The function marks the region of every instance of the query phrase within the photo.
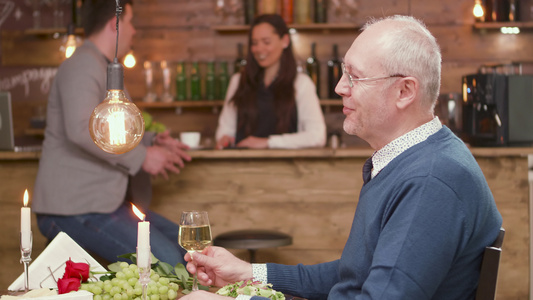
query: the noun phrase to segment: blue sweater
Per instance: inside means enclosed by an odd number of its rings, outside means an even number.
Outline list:
[[[448,128],[444,127],[425,141],[410,148],[391,161],[378,175],[362,187],[350,234],[340,259],[323,264],[290,266],[275,264],[267,264],[268,280],[275,289],[290,294],[311,299],[447,299],[473,299],[476,290],[483,250],[495,240],[502,223],[502,219],[483,174],[470,151]]]

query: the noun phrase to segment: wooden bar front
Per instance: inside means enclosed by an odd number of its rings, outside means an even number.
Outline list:
[[[257,261],[265,262],[314,264],[339,258],[348,235],[362,182],[361,173],[363,163],[373,152],[369,149],[340,149],[336,151],[324,148],[303,150],[215,150],[192,151],[193,161],[187,164],[179,175],[172,175],[169,180],[155,179],[152,209],[177,222],[182,210],[205,210],[209,212],[214,236],[230,230],[251,228],[274,229],[293,235],[293,245],[272,249],[257,250]],[[498,299],[529,299],[529,195],[527,154],[533,154],[532,148],[487,148],[472,150],[486,177],[504,221],[503,225],[506,230],[498,284]],[[22,272],[18,242],[20,210],[24,188],[32,189],[38,165],[35,155],[22,154],[16,159],[17,154],[0,153],[1,202],[4,213],[0,224],[4,229],[4,240],[0,247],[0,264],[4,268],[0,275],[0,284],[4,289]],[[37,257],[47,242],[40,234],[33,217],[34,247],[33,258]],[[244,250],[231,250],[242,259],[248,259],[248,253]]]

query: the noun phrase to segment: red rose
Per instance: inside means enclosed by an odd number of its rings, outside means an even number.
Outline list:
[[[70,278],[75,278],[82,281],[83,282],[87,281],[89,277],[89,265],[85,263],[74,263],[70,258],[66,263],[65,272],[63,278],[63,279]]]
[[[58,294],[63,294],[68,293],[72,291],[78,291],[81,285],[80,279],[76,278],[60,278],[57,283],[58,287]]]

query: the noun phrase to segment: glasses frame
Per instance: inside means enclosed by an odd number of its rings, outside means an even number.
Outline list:
[[[354,77],[346,71],[346,67],[345,63],[341,63],[342,74],[347,76],[349,81],[349,85],[351,89],[355,86],[354,82],[368,81],[372,81],[385,79],[392,78],[403,78],[407,77],[406,75],[398,74],[391,75],[387,76],[379,77],[356,78],[352,78]]]

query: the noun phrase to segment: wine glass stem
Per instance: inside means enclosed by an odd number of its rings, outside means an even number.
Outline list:
[[[197,273],[195,273],[193,277],[193,282],[192,291],[198,291],[197,277]]]
[[[143,300],[147,300],[147,284],[142,284],[142,298]]]

